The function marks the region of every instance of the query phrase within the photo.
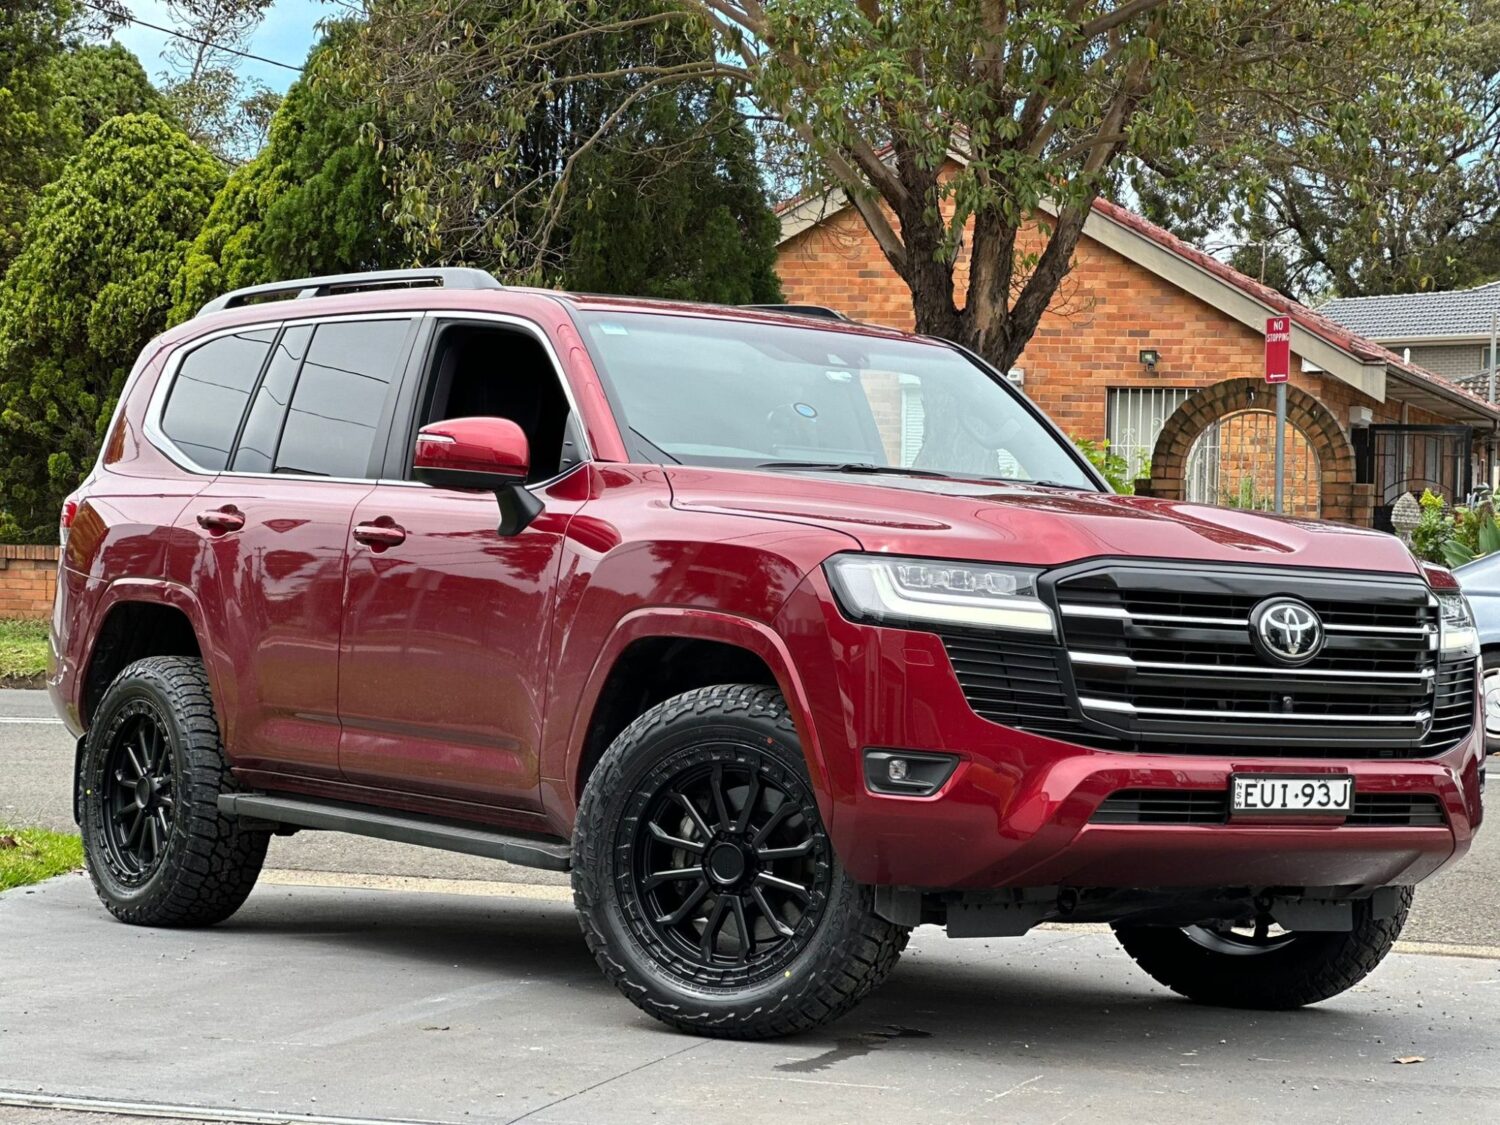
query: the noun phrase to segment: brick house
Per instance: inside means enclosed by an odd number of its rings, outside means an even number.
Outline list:
[[[1475,483],[1489,480],[1500,411],[1474,394],[1265,287],[1117,205],[1100,200],[1089,217],[1070,273],[1009,377],[1076,438],[1107,439],[1150,493],[1244,507],[1268,507],[1273,485],[1269,459],[1274,440],[1273,394],[1263,381],[1263,331],[1267,316],[1288,315],[1292,321],[1293,372],[1288,397],[1288,511],[1388,528],[1389,507],[1402,492],[1428,487],[1460,502]],[[845,198],[837,193],[784,205],[778,268],[787,302],[829,306],[855,319],[911,328],[913,321],[908,293]],[[961,256],[957,271],[960,287],[968,271]]]

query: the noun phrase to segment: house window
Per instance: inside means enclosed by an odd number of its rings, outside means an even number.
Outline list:
[[[1126,480],[1133,480],[1150,476],[1150,463],[1155,444],[1167,420],[1193,392],[1194,388],[1151,387],[1147,388],[1110,388],[1107,393],[1107,437],[1111,451],[1126,459],[1129,469]]]

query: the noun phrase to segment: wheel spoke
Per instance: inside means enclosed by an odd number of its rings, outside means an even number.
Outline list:
[[[678,882],[703,878],[703,871],[697,867],[676,869],[652,873],[642,882],[642,890],[650,890],[665,883]]]
[[[810,900],[810,890],[795,882],[763,871],[756,874],[756,881],[766,886],[773,887],[795,895],[804,901]]]
[[[728,913],[728,899],[721,894],[717,899],[700,938],[700,952],[706,961],[712,962],[716,945],[717,936]]]
[[[744,803],[741,808],[735,826],[735,832],[744,833],[748,831],[751,818],[760,796],[761,787],[758,775],[752,770]]]
[[[1254,939],[1258,942],[1265,942],[1269,935],[1269,918],[1265,915],[1260,915],[1256,921],[1254,933]]]
[[[146,833],[149,837],[151,844],[151,852],[150,859],[144,861],[148,863],[154,861],[161,849],[161,840],[157,823],[154,817],[147,816],[142,818],[146,824]]]
[[[705,841],[711,838],[713,834],[696,805],[680,791],[673,791],[672,796],[685,810],[700,834]]]
[[[788,798],[781,804],[768,820],[756,833],[752,840],[752,845],[757,847],[785,820],[795,811],[793,804]]]
[[[161,835],[164,841],[169,834],[170,825],[165,808],[158,806],[155,812],[155,820],[160,825]]]
[[[126,742],[123,748],[130,765],[134,772],[136,779],[147,775],[147,771],[146,767],[137,755],[136,748]]]
[[[655,839],[668,847],[682,849],[697,854],[702,854],[706,847],[703,843],[672,835],[655,822],[650,822],[647,827]]]
[[[724,794],[724,783],[723,768],[721,764],[715,764],[712,771],[710,785],[712,799],[718,819],[718,823],[721,830],[728,830],[731,826],[731,820]]]
[[[748,925],[742,900],[738,895],[730,897],[731,906],[734,917],[739,940],[739,954],[737,960],[741,963],[748,961],[754,952],[754,937]]]
[[[772,909],[766,899],[763,890],[758,886],[751,886],[750,891],[751,896],[757,907],[776,933],[783,937],[790,937],[794,935],[794,929],[783,921]]]
[[[145,819],[137,809],[137,814],[132,821],[124,838],[123,845],[126,850],[133,850],[144,840]]]
[[[813,848],[814,840],[810,837],[797,845],[778,848],[756,848],[756,854],[761,860],[771,861],[803,857],[807,855]]]
[[[656,917],[656,924],[666,926],[676,926],[692,915],[709,891],[709,886],[706,879],[700,879],[699,884],[691,891],[686,899],[674,910],[667,914]]]

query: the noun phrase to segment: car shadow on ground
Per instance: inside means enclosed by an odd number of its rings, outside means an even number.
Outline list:
[[[918,949],[909,951],[886,985],[843,1019],[819,1031],[780,1042],[824,1050],[818,1055],[782,1066],[795,1072],[815,1072],[851,1056],[920,1039],[924,1050],[967,1052],[992,1048],[1016,1054],[1095,1050],[1118,1057],[1136,1051],[1159,1056],[1173,1052],[1187,1060],[1233,1044],[1234,1051],[1272,1062],[1290,1034],[1314,1033],[1329,1044],[1393,1042],[1409,1030],[1402,1007],[1382,993],[1355,994],[1334,1004],[1288,1012],[1227,1011],[1192,1004],[1157,986],[1132,965],[1108,934],[1047,931],[1022,939],[951,942],[928,928]],[[291,888],[263,887],[218,933],[311,943],[386,967],[417,962],[452,967],[455,987],[503,977],[598,994],[600,1022],[641,1033],[673,1033],[625,1005],[600,974],[584,943],[569,902],[360,892],[311,900]]]

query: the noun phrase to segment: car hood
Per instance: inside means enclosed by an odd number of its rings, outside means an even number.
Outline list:
[[[1340,524],[1156,499],[1031,486],[890,476],[874,479],[815,472],[748,471],[675,465],[667,470],[675,507],[818,525],[852,535],[866,551],[1047,567],[1102,556],[1304,567],[1420,575],[1420,568],[1406,547],[1392,535]]]

